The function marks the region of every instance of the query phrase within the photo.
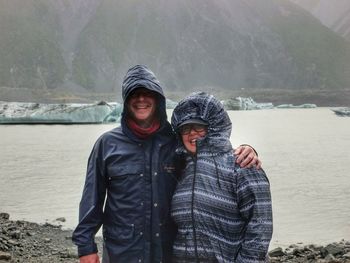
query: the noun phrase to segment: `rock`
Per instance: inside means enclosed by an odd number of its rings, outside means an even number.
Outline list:
[[[321,257],[325,258],[327,256],[328,252],[327,251],[323,246],[320,250]]]
[[[12,246],[18,246],[20,243],[14,240],[11,239],[7,241],[8,244]]]
[[[344,253],[343,258],[350,259],[350,252],[349,252],[345,254]]]
[[[285,255],[285,253],[284,253],[282,248],[278,247],[278,248],[272,250],[268,253],[270,257],[280,257]]]
[[[16,226],[9,226],[7,229],[7,231],[13,231],[17,230]]]
[[[12,238],[19,239],[21,238],[21,232],[19,230],[15,230],[15,231],[10,232],[10,235]]]
[[[335,260],[335,258],[332,254],[328,254],[325,258],[325,259],[327,262],[331,262]]]
[[[64,217],[60,217],[55,220],[61,222],[66,222],[66,219]]]
[[[312,244],[308,246],[310,247],[309,248],[312,250],[317,251],[322,251],[320,250],[324,247],[322,246],[320,246]]]
[[[32,236],[36,234],[33,232],[28,232],[30,231],[26,232],[27,237],[28,236]]]
[[[43,239],[45,243],[50,243],[51,241],[51,239],[49,238],[45,238]]]
[[[0,219],[3,219],[8,220],[10,216],[8,213],[0,213]]]
[[[288,247],[291,248],[296,248],[299,247],[295,244],[292,244]]]
[[[326,246],[325,249],[328,253],[329,254],[331,254],[335,256],[339,254],[342,254],[344,251],[343,247],[337,244],[330,244]]]
[[[316,255],[314,254],[310,254],[305,257],[310,260],[311,259],[315,259],[316,257]]]
[[[49,224],[51,223],[45,222],[46,223],[42,226],[49,228],[61,228],[61,226],[59,225]]]
[[[5,252],[1,252],[0,250],[0,260],[11,260],[11,254]]]
[[[100,101],[95,104],[100,106],[103,105],[110,105],[105,101]]]
[[[61,258],[70,258],[77,259],[78,257],[77,250],[74,248],[70,248],[64,251],[61,251],[60,254]]]
[[[303,254],[304,250],[301,248],[295,248],[292,253],[293,255],[298,256]]]

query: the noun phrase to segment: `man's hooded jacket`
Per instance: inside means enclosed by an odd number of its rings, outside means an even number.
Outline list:
[[[79,257],[97,252],[94,236],[102,225],[104,242],[103,262],[109,263],[150,262],[169,262],[175,230],[170,220],[170,203],[176,184],[174,159],[175,139],[171,126],[167,120],[164,95],[159,82],[151,71],[146,66],[138,65],[128,71],[123,81],[122,92],[124,103],[124,109],[120,126],[102,135],[96,142],[89,158],[85,185],[79,211],[79,223],[73,234],[73,241],[78,247]],[[126,104],[129,95],[136,89],[142,87],[157,93],[157,110],[160,123],[159,130],[146,139],[140,139],[128,128],[126,120],[128,116]]]
[[[192,119],[200,120],[208,124],[206,136],[196,141],[196,155],[190,155],[181,143],[176,152],[187,155],[187,162],[185,171],[180,180],[175,191],[172,202],[171,214],[178,227],[178,232],[174,246],[174,262],[265,262],[267,258],[267,252],[272,233],[272,216],[271,199],[268,180],[263,170],[254,168],[242,169],[235,163],[235,157],[230,143],[231,127],[231,122],[227,113],[220,102],[212,96],[205,93],[195,93],[180,102],[174,110],[172,118],[172,126],[177,130],[185,122]]]

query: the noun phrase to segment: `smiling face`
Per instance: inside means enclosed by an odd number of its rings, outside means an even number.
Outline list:
[[[129,113],[131,117],[138,125],[145,128],[150,127],[156,117],[156,107],[157,97],[155,93],[145,88],[138,88],[131,93],[128,98],[127,105]]]
[[[206,125],[196,124],[185,124],[187,125],[182,126],[179,130],[182,140],[183,143],[188,152],[195,154],[196,152],[196,143],[197,139],[204,137],[207,133],[207,127]]]

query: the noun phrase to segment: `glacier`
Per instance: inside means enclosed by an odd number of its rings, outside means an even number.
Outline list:
[[[350,107],[342,107],[344,108],[330,109],[338,116],[345,117],[347,117],[345,116],[350,117]]]
[[[299,105],[287,104],[283,104],[275,106],[270,102],[263,103],[259,103],[255,102],[251,97],[244,98],[246,97],[235,97],[237,98],[232,98],[222,102],[227,110],[254,110],[267,109],[271,109],[278,108],[276,109],[294,108],[315,108],[318,106],[315,104],[305,104]]]
[[[27,123],[30,124],[78,124],[101,123],[116,122],[120,121],[120,117],[122,109],[122,105],[118,103],[111,103],[101,102],[94,104],[54,104],[32,103],[6,102],[0,102],[0,124],[23,124]]]
[[[266,103],[258,103],[254,101],[251,97],[246,98],[242,97],[235,97],[237,98],[232,98],[225,101],[223,101],[223,104],[227,110],[251,110],[266,109],[270,109],[274,108],[274,105],[271,103],[270,102]]]
[[[118,123],[120,122],[123,105],[117,102],[108,103],[103,101],[91,104],[80,104],[76,103],[68,104],[46,104],[42,103],[8,102],[0,101],[0,124],[91,124],[114,123]],[[305,104],[297,106],[290,104],[286,104],[275,106],[271,103],[257,103],[251,98],[238,97],[233,99],[229,99],[222,102],[227,110],[254,110],[280,108],[311,108],[318,107],[314,104]],[[173,109],[178,103],[166,98],[166,105],[167,109]]]
[[[0,124],[91,124],[114,123],[119,123],[120,121],[123,105],[117,102],[109,103],[103,101],[92,104],[53,104],[35,103],[13,102],[8,102],[0,101]],[[176,105],[178,103],[168,99],[166,101],[166,105],[168,109],[173,109]]]

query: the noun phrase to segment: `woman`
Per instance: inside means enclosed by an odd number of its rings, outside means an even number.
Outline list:
[[[267,258],[267,252],[272,233],[272,212],[269,182],[263,170],[254,168],[242,169],[235,164],[235,159],[229,139],[231,132],[231,122],[227,113],[220,102],[212,96],[202,92],[193,94],[181,101],[174,110],[172,118],[172,124],[182,142],[176,151],[186,156],[186,166],[173,196],[171,214],[178,227],[178,233],[174,245],[174,262],[265,262]]]

